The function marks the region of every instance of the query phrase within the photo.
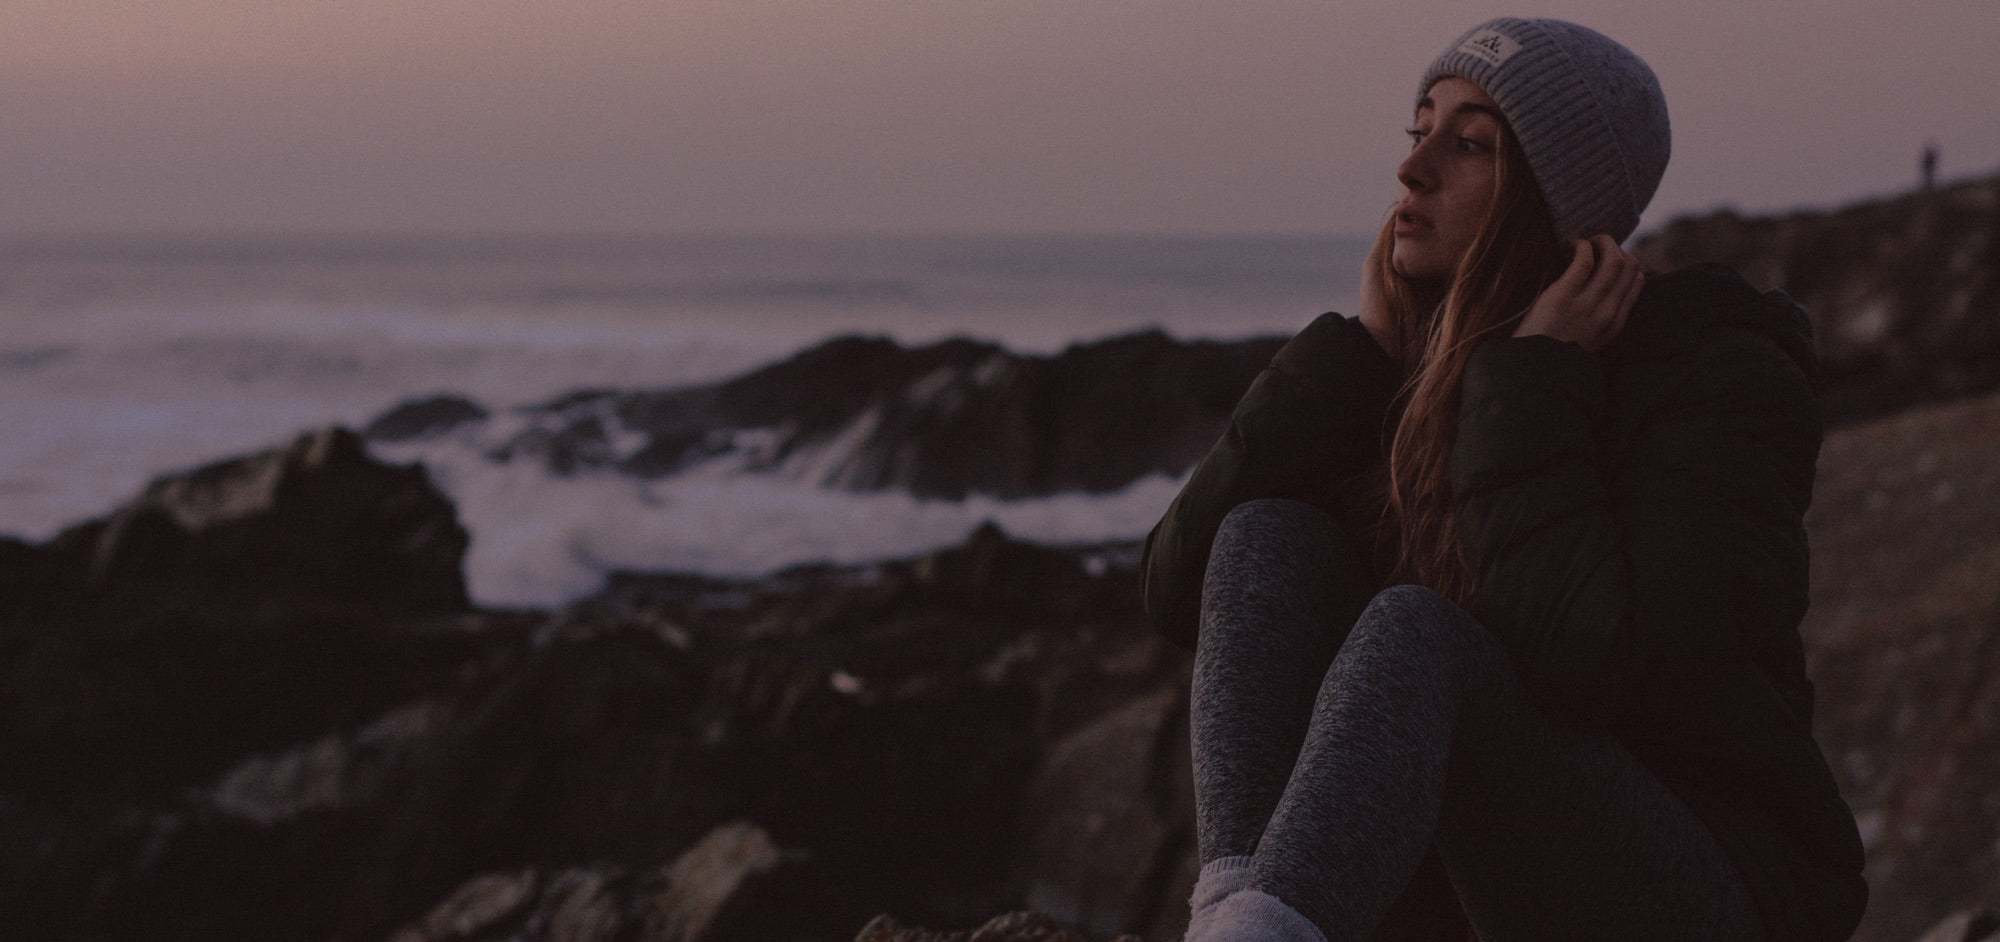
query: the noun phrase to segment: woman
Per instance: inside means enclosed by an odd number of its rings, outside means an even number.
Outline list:
[[[1249,390],[1220,440],[1147,540],[1147,612],[1166,635],[1196,648],[1192,714],[1200,869],[1188,939],[1358,939],[1396,935],[1383,921],[1440,872],[1480,940],[1838,940],[1851,933],[1866,899],[1859,837],[1810,732],[1812,699],[1797,628],[1806,606],[1805,512],[1820,438],[1808,329],[1797,306],[1712,266],[1647,278],[1620,248],[1656,188],[1669,152],[1666,107],[1650,68],[1614,40],[1568,22],[1499,18],[1469,31],[1424,71],[1398,201],[1366,264],[1359,317],[1323,316],[1290,342]]]

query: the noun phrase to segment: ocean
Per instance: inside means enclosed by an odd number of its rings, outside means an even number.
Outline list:
[[[1155,328],[1181,339],[1232,339],[1293,333],[1323,310],[1351,310],[1366,240],[1346,237],[962,237],[38,239],[0,243],[0,435],[0,532],[35,541],[120,505],[156,475],[279,444],[305,430],[336,423],[358,428],[399,403],[442,393],[466,397],[499,415],[580,389],[661,390],[733,377],[838,335],[878,335],[912,346],[955,336],[990,341],[1022,353],[1052,354],[1073,343]],[[949,545],[986,519],[1021,537],[1054,542],[1098,542],[1143,536],[1181,483],[1157,475],[1110,494],[1053,494],[1006,501],[977,496],[955,501],[831,490],[797,477],[718,470],[645,480],[608,473],[554,474],[540,464],[492,461],[489,439],[463,435],[371,447],[382,460],[424,463],[472,533],[466,576],[475,601],[494,606],[551,606],[591,593],[611,569],[667,570],[745,577],[804,562],[859,563]]]

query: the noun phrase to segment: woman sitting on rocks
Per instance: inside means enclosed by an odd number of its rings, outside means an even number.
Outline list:
[[[1713,266],[1648,277],[1621,247],[1656,189],[1670,152],[1666,105],[1650,67],[1617,42],[1570,22],[1501,18],[1470,30],[1423,71],[1397,201],[1364,267],[1359,317],[1321,316],[1278,353],[1147,542],[1146,606],[1162,632],[1196,648],[1192,712],[1200,870],[1188,939],[1354,940],[1378,937],[1396,902],[1439,873],[1480,940],[1760,940],[1798,942],[1847,939],[1867,898],[1857,831],[1811,735],[1812,696],[1797,628],[1807,605],[1806,511],[1821,434],[1807,322],[1794,304]]]

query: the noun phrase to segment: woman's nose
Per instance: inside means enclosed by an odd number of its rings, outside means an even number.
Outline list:
[[[1429,189],[1436,179],[1430,166],[1429,151],[1423,142],[1419,142],[1399,165],[1396,171],[1396,177],[1403,186],[1412,191],[1419,192]]]

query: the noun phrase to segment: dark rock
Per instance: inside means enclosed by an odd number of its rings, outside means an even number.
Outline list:
[[[485,408],[461,396],[440,395],[400,403],[371,420],[361,434],[367,439],[386,442],[399,442],[441,435],[461,425],[486,419],[490,414]]]
[[[71,529],[53,540],[54,552],[84,559],[82,582],[90,603],[108,619],[154,620],[179,613],[210,621],[261,622],[333,613],[372,617],[426,615],[463,611],[469,607],[460,566],[469,539],[451,504],[430,485],[421,467],[391,467],[371,460],[353,432],[331,429],[303,436],[286,448],[218,463],[154,481],[132,502],[107,518]]]
[[[236,765],[204,793],[207,805],[215,811],[262,825],[272,825],[316,811],[356,806],[377,799],[396,770],[407,766],[450,717],[442,703],[421,701],[394,708],[353,734],[335,734],[276,755],[251,757]]]
[[[73,622],[83,616],[87,558],[81,546],[61,547],[37,546],[0,536],[0,645],[17,636],[30,626]]]
[[[718,828],[668,865],[637,870],[603,863],[548,872],[535,869],[483,874],[468,879],[431,910],[389,937],[392,942],[571,942],[731,942],[738,939],[783,942],[824,939],[827,934],[809,921],[824,910],[815,870],[800,852],[779,849],[762,829],[746,822],[736,822]]]
[[[236,774],[229,789],[246,820],[287,816],[286,807],[319,807],[323,796],[361,790],[378,775],[374,764],[394,743],[375,740],[370,723],[449,678],[486,641],[444,624],[301,617],[280,625],[232,623],[217,625],[186,618],[150,621],[142,632],[70,620],[30,624],[5,637],[0,663],[0,792],[38,813],[58,815],[60,807],[124,807],[167,810],[182,797]],[[37,867],[60,870],[71,857],[58,846]]]
[[[468,879],[427,913],[388,937],[391,942],[611,942],[630,937],[642,923],[659,880],[636,876],[623,867],[596,865],[549,872],[535,869],[483,874]]]
[[[387,616],[439,616],[468,608],[459,566],[467,540],[454,511],[418,469],[372,463],[349,432],[327,429],[275,450],[161,478],[113,516],[71,528],[40,547],[0,541],[0,755],[0,791],[31,800],[149,801],[199,783],[247,757],[321,737],[329,726],[352,724],[411,694],[455,643],[432,632],[387,630]]]
[[[1149,474],[1181,474],[1212,446],[1240,395],[1282,342],[1277,338],[1231,343],[1181,342],[1151,331],[1070,347],[1054,357],[1022,356],[990,344],[957,339],[910,350],[882,338],[841,337],[725,383],[663,392],[581,392],[525,411],[532,425],[495,453],[500,459],[540,459],[560,474],[591,466],[611,466],[638,476],[668,476],[701,461],[727,458],[749,471],[791,475],[828,487],[864,491],[904,489],[919,496],[954,499],[977,493],[1012,498],[1063,492],[1115,490]],[[613,442],[637,434],[645,444],[622,453]]]
[[[741,772],[700,744],[686,722],[696,689],[690,666],[652,634],[625,628],[538,645],[535,620],[491,615],[451,633],[469,643],[442,676],[431,676],[425,698],[395,706],[373,719],[285,751],[247,757],[200,786],[149,800],[180,815],[184,826],[161,837],[145,865],[113,859],[96,877],[95,905],[109,937],[142,935],[149,926],[203,925],[217,938],[295,937],[310,933],[377,939],[437,903],[470,877],[585,859],[635,870],[696,841],[707,828],[743,810],[734,793]],[[230,668],[256,672],[259,664],[222,661],[214,671],[220,683],[236,684]],[[9,894],[0,887],[0,921],[8,911]],[[48,931],[42,937],[74,937],[67,931]]]
[[[480,875],[468,880],[414,926],[392,936],[393,942],[452,942],[513,935],[508,931],[523,922],[541,887],[540,875],[531,869],[514,873]]]
[[[1915,942],[2000,942],[2000,918],[1985,910],[1966,910],[1950,916],[1919,938]]]
[[[781,850],[762,829],[741,820],[717,827],[663,871],[665,886],[646,919],[644,938],[661,942],[724,942],[735,939],[785,940],[815,937],[817,929],[812,919],[824,905],[800,904],[815,891],[804,853]]]
[[[546,937],[552,942],[616,942],[623,930],[632,924],[630,909],[618,906],[616,871],[605,868],[585,868],[565,872],[552,879],[544,898],[549,901],[544,918],[530,920],[529,929],[545,927]]]
[[[1105,942],[1106,936],[1063,924],[1044,914],[1030,911],[1021,911],[995,917],[972,930],[956,931],[934,931],[904,924],[889,915],[877,916],[865,925],[855,938],[855,942]],[[1109,942],[1143,942],[1138,936],[1118,935]]]
[[[1966,912],[1956,912],[1935,926],[1915,942],[2000,942],[2000,916],[1996,916],[1987,910],[1966,910]]]
[[[306,931],[367,939],[404,929],[497,938],[575,923],[628,936],[648,923],[630,909],[663,854],[682,852],[730,820],[758,820],[792,873],[806,852],[815,890],[777,908],[821,936],[884,909],[943,924],[966,924],[1018,903],[1015,841],[1025,787],[1047,745],[1141,692],[1184,683],[1185,658],[1167,654],[1138,624],[1131,570],[1085,566],[1106,552],[1031,548],[988,528],[959,548],[861,570],[805,568],[754,584],[661,578],[558,613],[488,613],[370,627],[378,653],[324,647],[358,629],[308,621],[208,630],[193,622],[100,636],[93,652],[68,661],[35,657],[42,680],[8,687],[36,710],[0,718],[0,732],[25,722],[45,739],[7,735],[8,756],[28,759],[0,770],[0,918],[45,938],[123,937],[174,926],[232,938],[294,937]],[[58,685],[105,676],[107,656],[136,650],[136,666],[193,665],[134,688],[131,710],[86,713],[105,730],[77,726],[76,708]],[[145,784],[78,804],[62,788],[110,779],[63,756],[109,756]],[[223,693],[231,706],[221,715],[182,702],[193,691]],[[305,645],[304,675],[274,656]],[[273,684],[272,700],[237,692],[253,682]],[[493,902],[516,891],[534,898],[518,907]],[[146,645],[171,645],[171,660],[143,654]],[[250,716],[268,718],[271,729],[242,727]]]
[[[1748,218],[1726,211],[1704,217],[1677,219],[1634,243],[1634,251],[1652,266],[1667,270],[1706,260],[1728,264],[1762,289],[1781,288],[1801,303],[1812,318],[1828,416],[1843,422],[2000,387],[2000,175],[1831,211]]]
[[[1194,883],[1192,772],[1188,763],[1187,694],[1178,684],[1143,697],[1064,738],[1050,749],[1026,794],[1020,864],[1026,884],[1026,904],[1060,920],[1106,933],[1139,926],[1157,938],[1177,938],[1185,928],[1185,907],[1162,907],[1166,900],[1186,900]]]
[[[1857,940],[1888,942],[1913,938],[1941,914],[1976,905],[2000,907],[2000,678],[1993,669],[2000,661],[2000,420],[2000,397],[1930,407],[1832,434],[1823,449],[1814,505],[1806,518],[1813,548],[1811,609],[1802,629],[1818,694],[1817,736],[1858,819],[1867,852],[1871,897]]]

